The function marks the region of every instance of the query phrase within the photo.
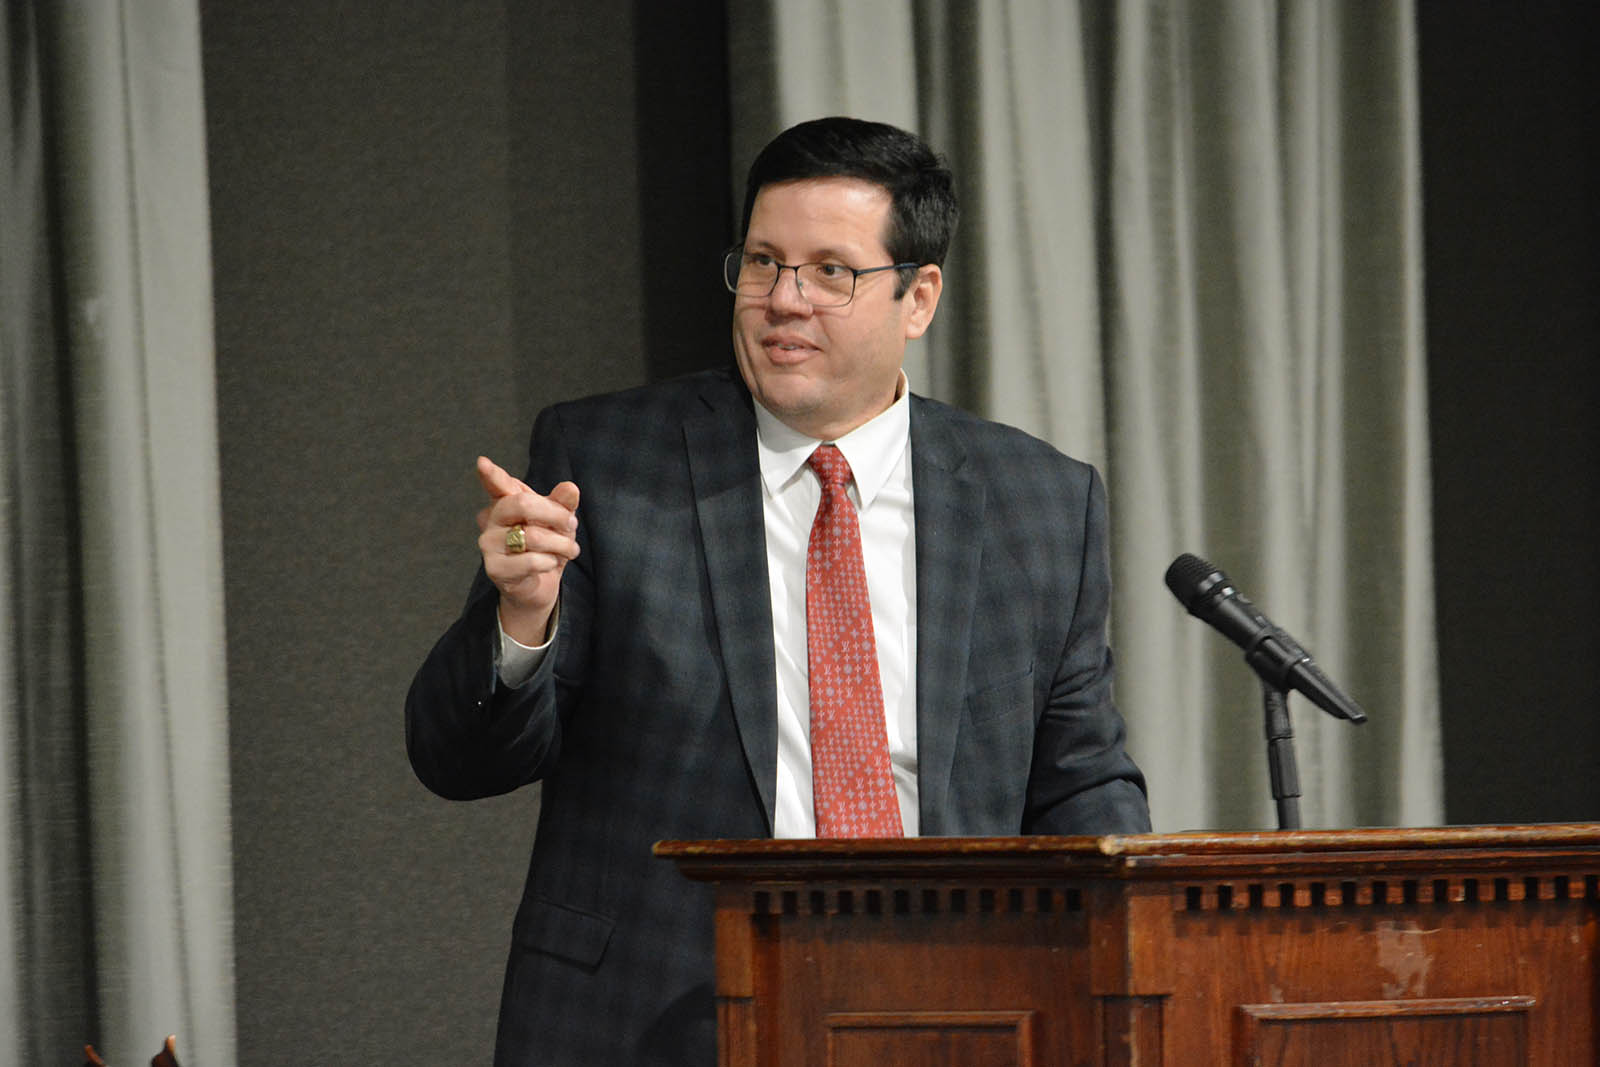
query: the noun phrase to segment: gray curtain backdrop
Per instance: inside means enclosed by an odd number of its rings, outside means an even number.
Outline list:
[[[14,0],[0,23],[5,104],[0,113],[0,460],[0,912],[0,1032],[19,1063],[76,1063],[87,1040],[118,1063],[144,1062],[175,1031],[185,1061],[214,1067],[234,1063],[227,748],[209,248],[197,14],[192,0],[53,4]]]
[[[908,367],[914,388],[1022,427],[1103,468],[1111,488],[1120,702],[1130,722],[1130,745],[1148,774],[1157,829],[1273,827],[1276,823],[1265,767],[1260,690],[1237,650],[1184,613],[1161,582],[1167,563],[1185,550],[1213,560],[1370,712],[1371,722],[1354,728],[1292,698],[1308,826],[1439,823],[1443,816],[1435,649],[1421,289],[1420,197],[1413,19],[1409,0],[1353,4],[1252,0],[1020,0],[734,5],[730,8],[735,171],[776,129],[806,118],[842,112],[916,128],[952,158],[965,207],[938,322]]]

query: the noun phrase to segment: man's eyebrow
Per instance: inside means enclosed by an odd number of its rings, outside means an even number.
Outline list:
[[[768,254],[773,254],[776,247],[769,242],[763,241],[750,241],[748,240],[743,243],[743,250],[748,253],[751,252],[760,252]]]
[[[830,246],[817,249],[805,254],[799,263],[813,263],[833,261],[848,263],[861,257],[857,251],[847,251]],[[743,248],[747,252],[754,251],[772,255],[776,258],[783,258],[777,256],[776,246],[769,241],[746,241]]]

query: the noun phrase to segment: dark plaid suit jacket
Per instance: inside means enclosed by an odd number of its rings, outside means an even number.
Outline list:
[[[750,395],[732,369],[552,407],[534,425],[528,483],[543,492],[565,478],[580,485],[580,555],[564,574],[556,652],[526,686],[511,692],[495,682],[496,594],[480,572],[462,616],[433,649],[414,680],[406,708],[408,750],[417,775],[435,792],[458,800],[492,795],[543,780],[540,822],[523,900],[516,917],[501,1009],[496,1064],[710,1064],[715,1062],[709,892],[650,855],[655,840],[771,836],[777,745],[775,675],[754,417]],[[1138,832],[1149,828],[1143,779],[1123,749],[1123,724],[1111,700],[1111,659],[1104,635],[1109,593],[1105,494],[1095,471],[1025,434],[914,396],[910,418],[916,529],[918,754],[921,828],[925,835]]]

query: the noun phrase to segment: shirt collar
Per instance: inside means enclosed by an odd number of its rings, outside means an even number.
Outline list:
[[[860,507],[868,507],[894,471],[909,441],[909,382],[902,370],[895,400],[888,409],[833,442],[851,466]],[[777,495],[800,473],[810,455],[821,442],[789,427],[756,400],[757,442],[762,479],[768,495]]]

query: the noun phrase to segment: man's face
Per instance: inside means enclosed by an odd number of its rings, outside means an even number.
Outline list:
[[[922,335],[932,318],[942,283],[939,267],[927,264],[902,299],[895,300],[896,272],[884,271],[859,277],[852,302],[842,307],[814,309],[797,287],[794,271],[782,271],[776,288],[768,297],[736,296],[732,328],[735,354],[742,376],[756,399],[789,426],[819,440],[834,440],[885,410],[894,400],[907,340]],[[756,196],[744,244],[746,253],[764,253],[785,264],[834,263],[860,270],[893,263],[884,244],[892,198],[886,189],[871,182],[849,178],[821,178],[768,184]]]

